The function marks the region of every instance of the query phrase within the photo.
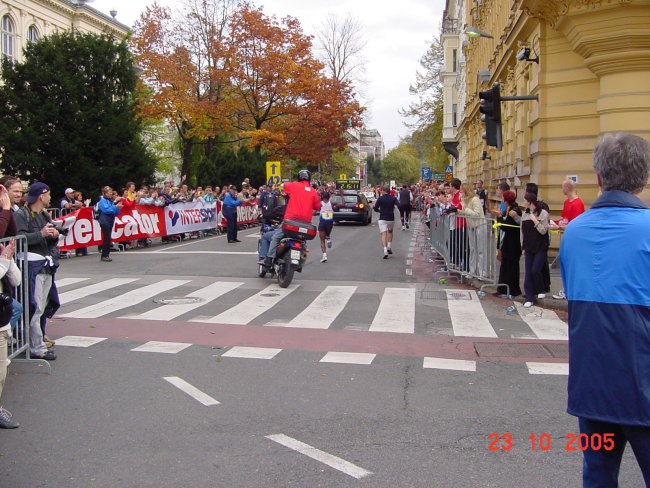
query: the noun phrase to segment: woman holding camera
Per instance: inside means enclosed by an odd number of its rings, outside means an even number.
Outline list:
[[[497,294],[504,294],[508,293],[514,297],[521,295],[520,280],[520,260],[522,252],[520,227],[522,211],[516,201],[516,193],[508,189],[502,193],[503,200],[505,204],[505,212],[497,218],[498,223],[504,224],[499,228],[501,229],[497,259],[501,262],[498,283],[508,285],[508,289],[504,286],[497,287]]]
[[[542,204],[534,193],[526,192],[524,197],[525,203],[525,210],[522,216],[521,223],[522,246],[525,257],[525,270],[524,289],[526,301],[523,306],[527,308],[532,306],[536,300],[545,298],[542,271],[547,261],[547,255],[549,244],[547,236],[549,221],[549,213],[542,208]]]

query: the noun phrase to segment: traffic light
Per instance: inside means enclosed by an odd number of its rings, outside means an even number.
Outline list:
[[[502,147],[501,105],[500,85],[496,82],[490,90],[479,92],[480,105],[479,110],[483,115],[482,120],[485,124],[486,130],[483,136],[488,146],[492,146],[501,151]]]

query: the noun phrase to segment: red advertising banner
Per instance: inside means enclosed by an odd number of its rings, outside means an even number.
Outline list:
[[[259,222],[258,218],[260,214],[258,206],[258,199],[247,202],[243,202],[240,206],[237,207],[237,221],[238,225],[247,225],[254,224]],[[218,218],[217,222],[220,227],[226,228],[227,224],[226,219],[222,213],[222,202],[218,201],[217,204]]]
[[[167,235],[163,207],[143,205],[138,205],[133,209],[123,209],[115,220],[112,233],[112,241],[117,242],[163,236]],[[101,230],[99,224],[92,216],[92,208],[86,207],[78,210],[54,221],[68,229],[68,235],[60,239],[59,246],[62,251],[91,246],[101,245],[102,239]]]

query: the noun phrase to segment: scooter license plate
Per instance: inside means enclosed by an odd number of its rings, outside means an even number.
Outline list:
[[[294,260],[299,260],[301,256],[301,254],[299,250],[291,250],[291,259]]]

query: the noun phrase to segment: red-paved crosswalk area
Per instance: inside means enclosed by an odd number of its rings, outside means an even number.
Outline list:
[[[317,352],[339,351],[375,354],[389,356],[420,357],[432,357],[481,361],[520,362],[537,361],[565,363],[567,358],[566,342],[534,339],[512,339],[438,336],[345,330],[290,328],[267,326],[218,324],[194,322],[133,320],[125,319],[82,319],[67,318],[52,320],[47,333],[52,337],[73,336],[87,336],[130,341],[153,341],[190,343],[195,345],[228,347],[233,346],[258,347]]]

